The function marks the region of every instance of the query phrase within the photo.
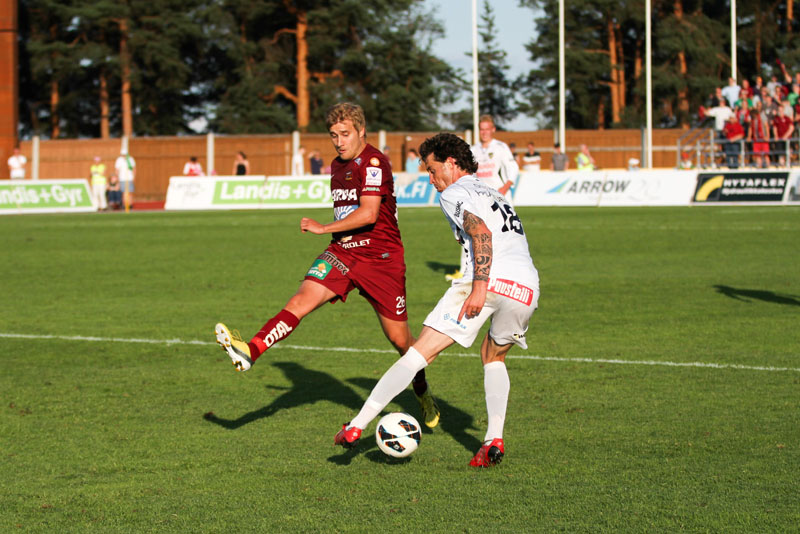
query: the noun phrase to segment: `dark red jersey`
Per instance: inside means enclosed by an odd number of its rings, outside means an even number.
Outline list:
[[[394,183],[390,163],[382,153],[371,145],[367,144],[363,151],[355,158],[349,161],[343,161],[338,157],[331,163],[331,193],[334,206],[334,219],[339,220],[345,218],[359,207],[361,196],[378,196],[382,197],[377,221],[373,224],[344,232],[334,233],[332,242],[338,248],[345,249],[350,256],[367,261],[395,257],[402,259],[404,250],[398,225],[396,201],[394,193]]]

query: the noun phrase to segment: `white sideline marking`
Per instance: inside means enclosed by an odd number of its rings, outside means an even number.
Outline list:
[[[540,361],[587,363],[599,363],[619,365],[641,365],[675,367],[686,367],[777,372],[800,372],[800,368],[784,367],[759,366],[698,362],[680,362],[645,360],[633,360],[567,357],[553,357],[519,354],[509,354],[506,358]],[[27,334],[5,333],[0,332],[0,338],[33,339],[54,339],[71,341],[159,344],[172,345],[177,344],[200,345],[215,345],[215,342],[176,339],[109,338],[86,336],[36,335]],[[368,353],[396,354],[396,351],[388,349],[359,349],[347,347],[323,347],[294,345],[278,343],[272,349],[306,350],[313,351]],[[480,357],[477,353],[451,353],[446,356],[467,357]]]

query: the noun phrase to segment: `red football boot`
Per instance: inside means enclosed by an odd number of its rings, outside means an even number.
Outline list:
[[[490,442],[485,442],[470,462],[469,465],[475,467],[490,467],[500,463],[504,455],[504,445],[503,440],[499,438],[495,438]]]
[[[342,429],[336,435],[334,439],[334,445],[340,445],[348,449],[355,447],[362,433],[362,429],[354,427],[347,429],[348,422],[342,425]]]

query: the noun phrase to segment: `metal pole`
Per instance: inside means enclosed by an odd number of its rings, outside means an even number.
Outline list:
[[[736,0],[731,0],[731,76],[735,81],[737,78],[737,23],[736,4]]]
[[[646,16],[645,18],[646,26],[646,103],[647,137],[647,153],[646,168],[653,168],[652,151],[653,153],[652,142],[652,130],[653,126],[652,107],[652,79],[651,58],[652,54],[651,49],[651,0],[646,0]]]
[[[473,134],[476,139],[478,138],[479,118],[479,90],[478,67],[478,52],[477,10],[477,0],[472,0],[472,59],[473,81]]]
[[[563,153],[566,153],[565,132],[565,40],[564,2],[565,0],[559,0],[559,133],[558,131],[560,145]]]

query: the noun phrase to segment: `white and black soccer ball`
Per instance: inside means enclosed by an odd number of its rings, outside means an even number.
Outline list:
[[[393,412],[388,414],[381,418],[377,425],[376,432],[376,442],[381,451],[392,457],[399,458],[407,457],[417,449],[421,438],[421,432],[419,423],[414,417],[406,413]]]

